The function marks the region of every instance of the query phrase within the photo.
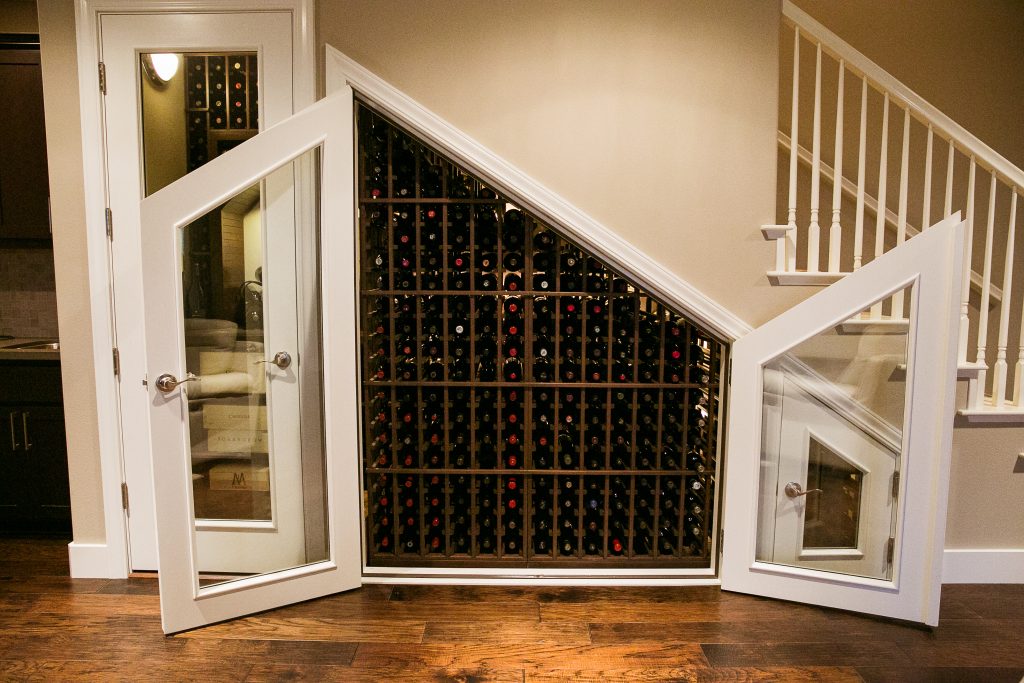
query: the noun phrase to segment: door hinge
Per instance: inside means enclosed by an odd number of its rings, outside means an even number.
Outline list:
[[[99,88],[102,95],[107,95],[106,80],[106,74],[105,65],[102,61],[98,63],[98,68]]]
[[[115,376],[119,376],[120,372],[120,368],[119,351],[117,347],[112,348],[113,369]]]
[[[892,481],[891,498],[896,499],[899,493],[900,477],[900,471],[895,471],[892,476]]]
[[[121,491],[122,507],[126,514],[129,510],[129,499],[128,486],[126,482],[122,482],[121,487]]]
[[[105,223],[106,235],[108,240],[112,240],[112,233],[113,229],[112,220],[112,210],[109,208],[105,208]]]
[[[890,565],[892,565],[894,560],[895,546],[895,537],[890,537],[887,542],[886,553],[886,562]]]

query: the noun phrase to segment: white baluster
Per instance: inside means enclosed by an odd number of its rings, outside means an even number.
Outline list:
[[[799,97],[799,69],[800,35],[799,27],[795,27],[793,56],[792,95],[791,124],[790,137],[791,142],[789,176],[789,200],[787,220],[788,229],[784,244],[786,255],[786,271],[795,273],[796,267],[796,248],[797,228],[796,224],[797,198],[797,171],[799,140],[798,131],[799,111],[798,107]]]
[[[951,138],[949,142],[946,172],[946,182],[943,217],[949,217],[952,213],[952,196],[954,169],[954,158],[955,154],[954,143]]]
[[[967,204],[966,213],[967,231],[964,247],[964,266],[961,287],[961,311],[958,346],[960,363],[966,363],[969,326],[969,305],[972,265],[973,230],[974,220],[976,160],[972,155],[970,159]]]
[[[901,158],[900,181],[896,244],[897,248],[905,242],[907,229],[907,213],[909,174],[909,154],[910,116],[909,107],[904,112],[904,120]],[[895,319],[904,319],[904,289],[893,294],[891,316]]]
[[[889,108],[889,96],[886,91],[883,100],[883,111],[877,203],[877,212],[874,259],[882,255],[884,248],[886,213],[887,167],[888,157],[888,130]],[[871,307],[871,318],[878,319],[882,317],[882,303],[878,302]]]
[[[819,216],[821,161],[821,79],[822,47],[819,41],[816,50],[816,63],[813,120],[812,150],[811,190],[810,205],[810,222],[808,230],[808,243],[807,272],[819,272],[819,255],[820,233]]]
[[[868,93],[866,76],[862,76],[862,83],[859,140],[858,159],[858,171],[857,188],[853,269],[858,270],[862,264],[865,197],[866,142],[867,108],[867,99]]]
[[[1012,187],[1011,192],[1011,209],[1006,244],[1006,250],[1002,288],[1002,295],[999,325],[997,358],[994,364],[993,393],[993,404],[996,409],[1002,408],[1005,402],[1007,371],[1007,350],[1009,327],[1009,316],[1014,262],[1013,258],[1014,250],[1017,201],[1017,187]],[[1022,359],[1018,358],[1018,368]]]
[[[828,271],[832,273],[839,273],[842,239],[840,222],[843,178],[842,164],[843,144],[844,81],[845,62],[840,58],[838,75],[834,162],[832,209],[832,222],[829,235]]]
[[[933,126],[929,122],[927,133],[924,187],[922,209],[922,218],[920,226],[922,231],[930,226],[930,216],[932,183],[933,147]]]
[[[991,178],[986,228],[982,287],[980,303],[980,311],[978,333],[978,342],[976,362],[982,367],[978,374],[977,391],[972,395],[971,408],[978,409],[982,407],[987,381],[987,367],[986,363],[987,341],[991,288],[991,279],[996,189],[997,185],[995,172],[991,171]]]

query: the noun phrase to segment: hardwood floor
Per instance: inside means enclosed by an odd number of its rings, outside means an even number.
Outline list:
[[[123,580],[70,580],[64,541],[0,539],[0,680],[251,681],[284,680],[393,681],[658,681],[1020,681],[1024,675],[1024,586],[946,586],[943,593],[942,624],[933,631],[835,611],[721,592],[716,588],[531,588],[374,586],[166,638],[160,631],[157,582],[147,578]]]

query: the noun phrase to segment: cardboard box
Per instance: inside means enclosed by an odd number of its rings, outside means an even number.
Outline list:
[[[203,426],[208,429],[247,430],[251,429],[266,431],[268,427],[267,412],[267,406],[252,405],[206,404],[203,408]]]
[[[267,431],[240,429],[209,429],[207,437],[207,446],[209,451],[217,453],[269,453],[269,440]]]
[[[228,491],[226,490],[265,492],[270,491],[269,472],[269,467],[265,466],[261,467],[239,464],[221,464],[213,467],[209,470],[210,484],[209,488],[213,491]]]

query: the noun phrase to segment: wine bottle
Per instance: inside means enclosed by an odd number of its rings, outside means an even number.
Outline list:
[[[520,251],[506,251],[504,254],[502,263],[505,270],[510,271],[521,271],[524,264],[523,257]]]
[[[574,249],[567,249],[561,253],[559,261],[559,282],[560,290],[564,292],[575,292],[582,291],[583,287],[583,283],[581,277],[581,255]]]
[[[522,276],[517,273],[507,273],[504,278],[503,286],[506,291],[521,291],[524,289]]]
[[[462,251],[452,254],[449,259],[449,288],[455,290],[464,290],[469,289],[469,278],[470,256],[469,252]]]
[[[465,172],[458,168],[452,167],[448,180],[448,196],[451,198],[463,199],[473,197],[472,179]]]
[[[439,197],[443,196],[442,189],[442,165],[429,162],[425,157],[421,157],[420,197]]]
[[[523,213],[517,209],[510,209],[505,212],[502,231],[502,236],[503,246],[505,250],[517,250],[521,249],[525,241],[525,219]]]

